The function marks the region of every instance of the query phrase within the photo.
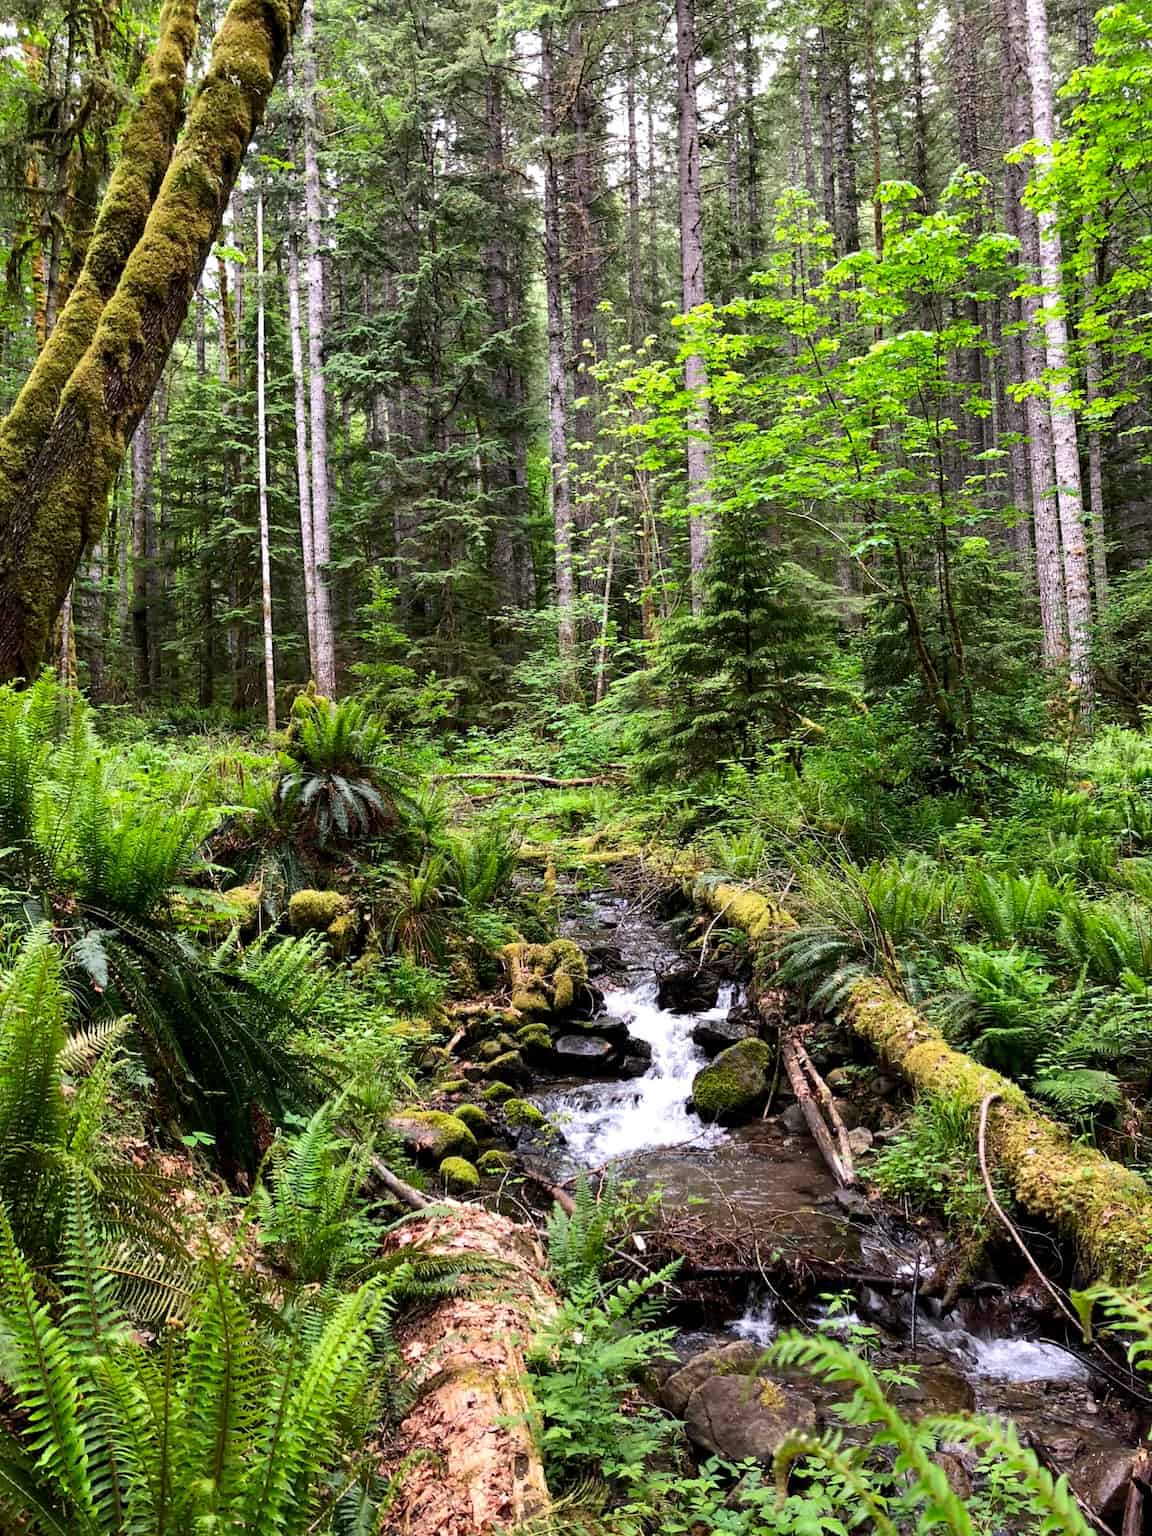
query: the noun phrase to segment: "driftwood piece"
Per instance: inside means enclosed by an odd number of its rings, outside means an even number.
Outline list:
[[[1151,1507],[1149,1496],[1152,1492],[1152,1450],[1146,1445],[1139,1449],[1133,1463],[1129,1488],[1120,1536],[1143,1536],[1147,1526],[1148,1511]]]
[[[400,1428],[401,1447],[410,1464],[403,1474],[390,1509],[389,1529],[411,1536],[495,1536],[546,1514],[550,1505],[541,1459],[532,1434],[524,1358],[525,1343],[555,1310],[555,1297],[545,1277],[545,1261],[533,1231],[472,1203],[405,1223],[393,1236],[395,1248],[419,1243],[422,1253],[498,1259],[507,1269],[437,1303],[397,1329],[402,1358],[424,1384]]]
[[[785,1072],[809,1130],[833,1176],[842,1187],[849,1187],[855,1184],[856,1176],[850,1153],[845,1161],[821,1112],[821,1108],[801,1064],[795,1044],[789,1037],[781,1035],[780,1052]],[[849,1152],[845,1142],[844,1151]]]
[[[812,1088],[813,1094],[822,1109],[831,1129],[840,1161],[849,1177],[849,1183],[856,1184],[856,1178],[853,1157],[846,1127],[835,1102],[834,1096],[801,1041],[793,1035],[790,1040],[790,1044]]]

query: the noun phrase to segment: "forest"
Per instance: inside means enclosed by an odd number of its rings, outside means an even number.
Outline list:
[[[0,1534],[16,1536],[907,1536],[1148,1536],[1152,1531],[1152,36],[1152,0],[638,0],[10,0],[0,24]]]

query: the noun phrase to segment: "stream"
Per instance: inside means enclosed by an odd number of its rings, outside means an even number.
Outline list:
[[[613,962],[596,981],[604,994],[602,1019],[651,1047],[651,1061],[643,1075],[625,1080],[566,1080],[539,1088],[533,1098],[562,1132],[562,1142],[540,1150],[537,1157],[555,1179],[614,1165],[642,1191],[660,1189],[665,1212],[688,1212],[709,1231],[743,1233],[768,1260],[789,1254],[801,1268],[816,1261],[898,1283],[845,1283],[791,1287],[759,1282],[684,1316],[677,1349],[682,1359],[742,1339],[764,1347],[781,1327],[825,1328],[865,1344],[880,1365],[917,1366],[917,1383],[896,1393],[904,1411],[926,1413],[974,1410],[1012,1416],[1065,1469],[1082,1466],[1081,1492],[1104,1500],[1099,1486],[1131,1452],[1136,1416],[1076,1355],[1053,1340],[1029,1336],[1027,1322],[1003,1295],[963,1300],[945,1315],[938,1300],[916,1296],[906,1277],[928,1278],[946,1242],[942,1233],[881,1210],[855,1191],[839,1191],[807,1133],[791,1131],[778,1114],[730,1129],[704,1123],[688,1108],[693,1077],[710,1058],[692,1037],[701,1021],[724,1019],[739,999],[738,986],[723,984],[715,1008],[695,1013],[672,1013],[658,1005],[658,977],[685,960],[667,929],[619,899],[603,896],[569,921],[565,930],[592,952],[610,955]]]

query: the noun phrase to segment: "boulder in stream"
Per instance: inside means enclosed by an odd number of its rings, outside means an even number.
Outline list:
[[[713,1008],[718,1000],[720,983],[717,977],[690,966],[674,968],[658,977],[657,988],[657,1006],[665,1011],[681,1014],[703,1012]]]
[[[412,1110],[402,1110],[389,1121],[388,1128],[401,1138],[407,1151],[439,1165],[446,1158],[475,1153],[477,1144],[472,1130],[460,1119],[447,1112]]]
[[[758,1037],[759,1031],[758,1022],[750,1009],[740,1006],[731,1009],[725,1019],[706,1018],[699,1021],[692,1030],[692,1040],[710,1056],[744,1040]]]
[[[701,1452],[735,1462],[750,1458],[769,1463],[785,1439],[796,1431],[814,1431],[816,1424],[816,1407],[811,1397],[756,1370],[764,1351],[751,1340],[705,1352],[669,1378],[664,1387],[664,1398],[669,1407],[679,1402],[688,1437]]]
[[[609,1070],[616,1052],[616,1047],[612,1041],[591,1033],[561,1035],[553,1044],[554,1064],[557,1070],[574,1075]]]
[[[703,1119],[726,1122],[739,1119],[754,1112],[765,1099],[768,1089],[768,1070],[771,1060],[770,1048],[761,1040],[754,1038],[744,1040],[723,1050],[710,1065],[697,1073],[693,1081],[692,1096],[695,1110]]]

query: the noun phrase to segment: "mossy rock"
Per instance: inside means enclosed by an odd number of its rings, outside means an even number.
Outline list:
[[[478,1138],[492,1134],[492,1124],[486,1113],[479,1106],[472,1103],[464,1103],[454,1108],[453,1112],[454,1116],[465,1124]]]
[[[587,962],[579,946],[569,939],[556,939],[546,944],[517,943],[506,946],[502,953],[511,984],[511,1003],[519,1012],[529,1014],[565,1012],[574,1006],[578,988],[588,983]]]
[[[486,1102],[500,1104],[516,1099],[516,1090],[506,1082],[500,1081],[492,1081],[482,1091],[482,1096]]]
[[[439,1173],[449,1191],[458,1194],[466,1194],[478,1189],[480,1182],[480,1175],[475,1165],[464,1157],[452,1156],[444,1159],[439,1166]]]
[[[471,1129],[458,1116],[440,1111],[414,1110],[402,1110],[389,1121],[389,1129],[401,1138],[409,1151],[438,1164],[444,1159],[465,1153],[474,1154],[477,1146],[476,1139]]]
[[[505,1172],[513,1166],[514,1160],[511,1154],[504,1150],[493,1148],[483,1152],[478,1160],[477,1166],[481,1174],[488,1176],[497,1176]]]
[[[503,1103],[503,1112],[510,1125],[519,1127],[540,1128],[548,1124],[547,1116],[536,1105],[525,1099],[519,1098],[510,1098]]]
[[[348,912],[336,918],[325,931],[333,956],[340,959],[347,958],[353,947],[359,932],[360,922],[354,913]]]
[[[492,1039],[484,1040],[476,1049],[476,1056],[482,1061],[492,1061],[506,1052],[507,1048],[500,1039]]]
[[[288,912],[290,926],[294,932],[326,931],[340,918],[349,915],[349,905],[347,900],[340,892],[305,889],[295,893],[289,901]]]
[[[441,1080],[437,1085],[440,1092],[451,1095],[466,1092],[471,1085],[463,1078]],[[459,1116],[457,1111],[452,1111],[455,1113]]]
[[[517,1032],[516,1041],[518,1049],[532,1053],[544,1053],[552,1050],[552,1037],[547,1027],[542,1024],[537,1023],[527,1025]]]
[[[771,1061],[771,1051],[764,1041],[754,1038],[741,1041],[721,1052],[710,1065],[701,1070],[693,1081],[692,1094],[695,1110],[703,1119],[727,1121],[740,1118],[753,1112],[763,1100],[768,1090],[767,1070]]]
[[[234,887],[222,893],[224,899],[235,913],[234,921],[243,929],[253,927],[259,920],[262,904],[263,894],[260,886],[249,884]]]
[[[497,1080],[525,1081],[529,1076],[522,1057],[518,1051],[506,1051],[486,1063],[484,1069],[485,1074]]]

